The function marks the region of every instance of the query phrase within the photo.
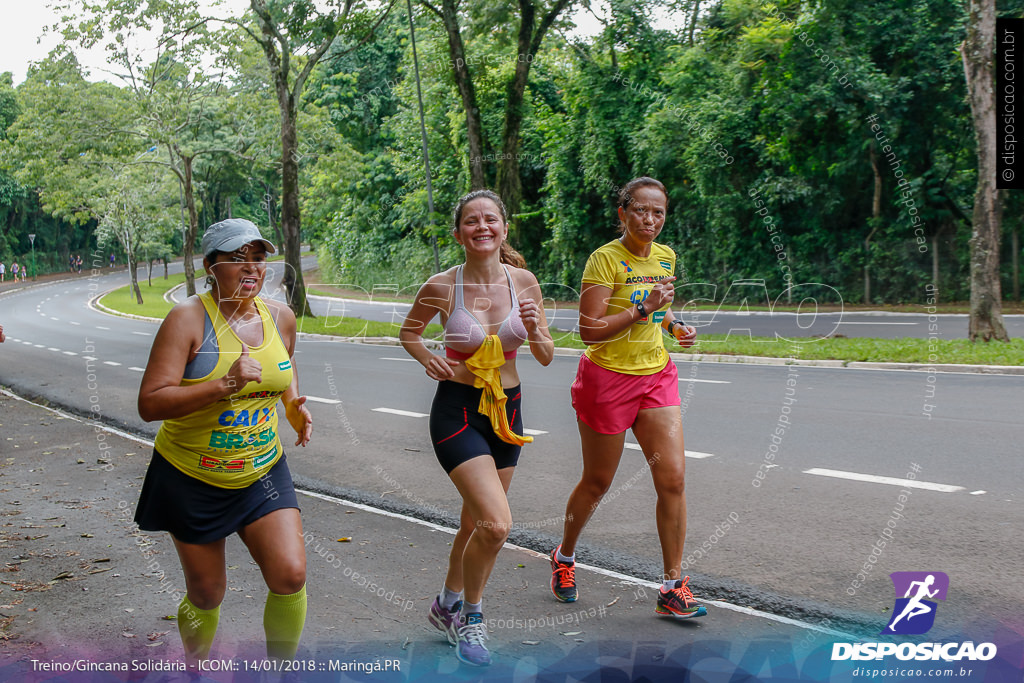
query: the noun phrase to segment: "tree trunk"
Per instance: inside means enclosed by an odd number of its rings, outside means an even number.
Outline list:
[[[503,158],[499,161],[496,184],[500,195],[508,208],[510,218],[520,211],[522,191],[518,155],[520,143],[519,137],[524,110],[523,104],[529,71],[533,59],[517,59],[515,71],[507,89],[504,124],[502,136],[502,144]],[[520,0],[520,23],[517,42],[518,55],[530,55],[536,17],[536,8],[532,0]]]
[[[932,276],[931,280],[934,288],[934,293],[935,303],[938,303],[941,290],[939,286],[940,268],[940,261],[939,250],[941,230],[935,233],[932,238],[931,252],[932,270]]]
[[[968,22],[966,39],[960,46],[977,144],[978,182],[974,200],[972,236],[970,240],[970,302],[969,337],[970,341],[1009,340],[1001,315],[1001,285],[999,277],[1000,228],[1001,210],[996,181],[996,145],[994,121],[994,57],[996,0],[968,0]]]
[[[872,209],[871,229],[864,241],[865,254],[864,259],[864,304],[870,304],[871,298],[870,253],[871,238],[876,233],[881,222],[882,177],[878,164],[878,159],[873,144],[869,149],[869,155],[874,177],[874,191]]]
[[[168,259],[166,256],[161,260],[163,260],[164,274],[164,279],[167,280],[169,276],[168,273]]]
[[[1012,278],[1013,297],[1015,301],[1021,302],[1020,289],[1019,254],[1020,253],[1019,234],[1019,226],[1016,224],[1011,232],[1012,270]]]
[[[183,187],[184,196],[188,217],[188,224],[186,234],[183,241],[183,253],[186,290],[187,296],[192,296],[196,295],[194,261],[194,245],[198,231],[198,217],[195,202],[193,184],[192,166],[193,156],[181,155],[184,176]]]
[[[695,27],[699,13],[701,0],[693,0],[692,10],[688,32],[688,44],[691,48],[694,44],[694,37]]]
[[[286,105],[282,107],[281,128],[282,154],[282,177],[281,224],[284,240],[285,271],[283,281],[289,305],[297,317],[313,315],[308,303],[301,265],[300,213],[299,204],[297,137],[296,128],[296,101],[289,92],[279,93],[279,97],[285,99]],[[278,89],[287,88],[287,85],[278,81]]]
[[[457,13],[456,0],[443,0],[441,4],[442,19],[448,40],[450,57],[455,81],[460,94],[466,119],[467,137],[470,159],[471,189],[481,189],[486,187],[486,177],[483,159],[483,141],[481,120],[476,97],[475,86],[468,68],[464,45],[461,36]]]
[[[148,271],[147,275],[148,285],[151,289],[152,285],[152,273],[153,259],[147,259],[148,267]]]

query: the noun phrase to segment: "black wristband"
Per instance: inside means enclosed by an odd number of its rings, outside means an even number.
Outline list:
[[[672,328],[676,325],[685,325],[681,320],[677,319],[673,319],[669,324],[667,328],[668,333],[672,333]]]
[[[648,314],[644,306],[643,302],[636,302],[636,308],[640,314],[641,318],[647,318]]]

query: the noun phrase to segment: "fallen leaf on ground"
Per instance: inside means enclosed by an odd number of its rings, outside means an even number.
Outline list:
[[[153,632],[148,634],[147,637],[150,641],[154,641],[170,632],[168,630],[163,632]]]
[[[338,542],[351,542],[351,537],[342,537],[337,539]]]
[[[606,607],[609,607],[615,604],[619,601],[619,599],[621,598],[617,597],[611,602],[606,604]]]

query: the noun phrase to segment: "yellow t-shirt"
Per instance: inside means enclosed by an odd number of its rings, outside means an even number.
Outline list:
[[[263,326],[263,342],[257,347],[249,347],[249,356],[261,363],[261,383],[249,383],[230,396],[182,417],[164,421],[155,440],[155,449],[180,471],[214,486],[230,489],[244,488],[255,482],[279,460],[282,450],[278,434],[277,403],[292,382],[293,368],[286,347],[264,302],[256,297],[255,302]],[[224,376],[241,353],[241,343],[208,293],[199,295],[216,334],[217,354],[216,365],[210,373],[200,378],[182,380],[182,386],[218,379]]]
[[[652,242],[650,255],[646,258],[638,257],[627,250],[619,240],[615,239],[594,251],[587,261],[582,280],[583,284],[595,284],[612,289],[606,315],[612,315],[635,305],[646,299],[655,284],[673,275],[676,257],[671,248]],[[665,306],[658,311],[648,311],[648,317],[637,321],[613,338],[587,347],[585,353],[593,362],[606,369],[626,374],[647,375],[660,371],[669,360],[660,326],[669,307]]]

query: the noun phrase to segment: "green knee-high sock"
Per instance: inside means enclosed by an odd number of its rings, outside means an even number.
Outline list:
[[[264,615],[264,626],[266,637],[268,658],[287,660],[293,659],[297,651],[299,642],[304,626],[307,608],[306,590],[305,586],[297,592],[290,595],[280,595],[272,592],[268,592]]]
[[[178,610],[178,627],[185,651],[187,661],[207,658],[209,654],[219,622],[219,605],[212,610],[202,610],[195,606],[186,595],[180,604]]]

